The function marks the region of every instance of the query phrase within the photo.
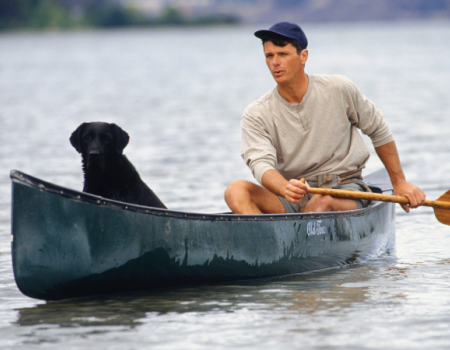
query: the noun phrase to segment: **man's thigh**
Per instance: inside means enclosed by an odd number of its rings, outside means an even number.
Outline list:
[[[351,199],[335,198],[336,197],[326,196],[314,195],[304,208],[304,212],[317,212],[340,211],[355,210],[359,208],[355,200]]]
[[[326,196],[328,197],[325,199],[321,196],[317,195],[313,195],[304,208],[304,212],[315,211],[315,208],[321,205],[321,201],[325,200],[329,206],[328,210],[333,211],[337,211],[354,210],[364,208],[366,205],[363,200],[346,199]],[[360,185],[353,183],[341,185],[340,189],[360,192],[364,192],[364,189]]]
[[[278,197],[274,194],[265,188],[259,185],[253,184],[254,186],[252,189],[251,196],[254,202],[261,212],[265,214],[274,213],[286,213],[285,209],[282,203]]]

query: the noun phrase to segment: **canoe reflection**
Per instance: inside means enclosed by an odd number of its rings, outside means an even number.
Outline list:
[[[261,281],[242,282],[230,285],[201,286],[193,288],[185,288],[113,295],[49,302],[30,308],[19,309],[18,325],[39,325],[48,324],[66,326],[118,325],[133,327],[140,325],[149,314],[160,315],[169,313],[210,312],[233,312],[244,309],[253,310],[274,310],[290,312],[294,311],[311,314],[326,309],[345,309],[370,298],[370,280],[378,274],[377,268],[366,266],[356,266],[340,269],[335,269],[308,274]]]

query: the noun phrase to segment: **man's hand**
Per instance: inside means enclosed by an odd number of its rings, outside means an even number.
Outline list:
[[[401,206],[408,214],[411,208],[416,208],[424,203],[426,195],[419,187],[406,181],[400,181],[394,185],[394,194],[397,195],[407,197],[410,203],[411,204],[401,204]]]
[[[287,184],[285,189],[284,194],[285,199],[292,203],[299,203],[306,193],[309,186],[308,184],[295,179],[291,179]]]
[[[288,201],[295,204],[299,203],[306,193],[309,186],[308,184],[296,179],[292,179],[288,182],[277,170],[271,169],[266,171],[263,175],[262,180],[262,185],[271,192],[276,195],[284,198]]]

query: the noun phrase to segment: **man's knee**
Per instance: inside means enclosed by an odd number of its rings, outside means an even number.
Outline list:
[[[248,199],[250,196],[249,182],[244,180],[237,180],[230,183],[230,184],[226,189],[224,195],[225,200],[226,202],[230,207],[237,203],[238,201],[242,201],[244,199]]]
[[[355,200],[347,199],[336,198],[326,195],[314,195],[307,205],[304,212],[326,212],[335,211],[354,210],[359,208]]]
[[[305,209],[305,212],[323,212],[332,211],[333,209],[333,199],[331,196],[325,195],[314,195],[307,205]]]

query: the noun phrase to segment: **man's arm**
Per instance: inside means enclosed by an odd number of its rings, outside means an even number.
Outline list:
[[[408,198],[410,202],[410,206],[403,204],[401,206],[406,212],[410,212],[410,208],[415,208],[423,204],[425,200],[425,193],[418,187],[411,183],[407,182],[400,163],[398,152],[396,146],[395,141],[391,141],[391,142],[375,148],[375,150],[378,156],[383,163],[390,177],[394,190],[394,195],[404,196]]]

